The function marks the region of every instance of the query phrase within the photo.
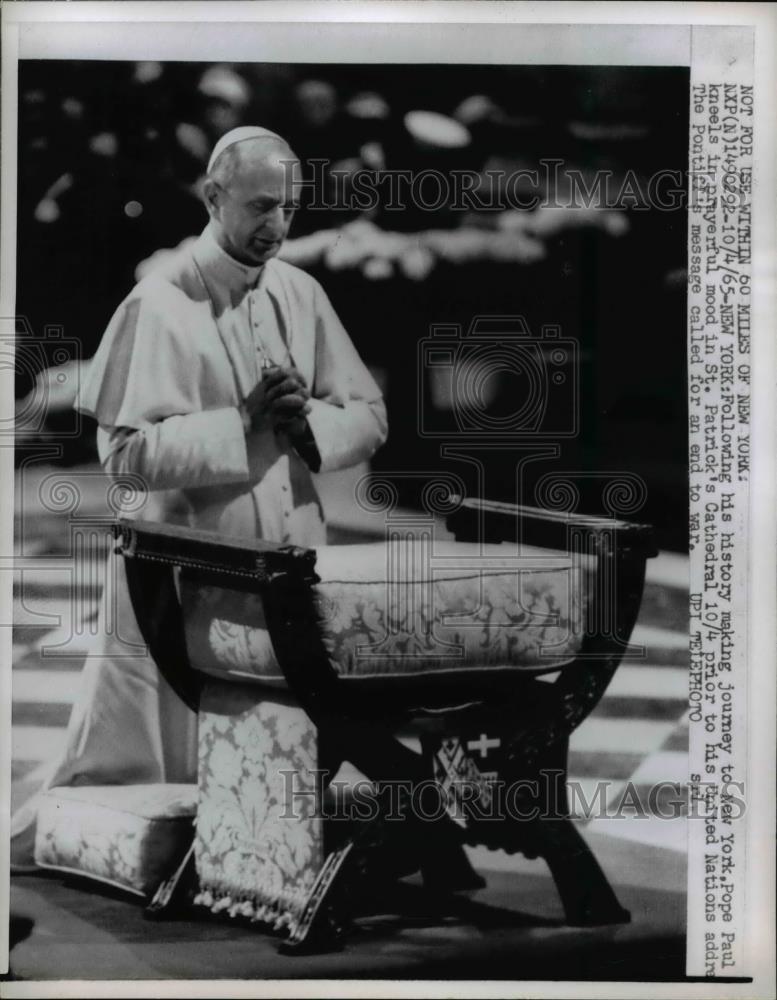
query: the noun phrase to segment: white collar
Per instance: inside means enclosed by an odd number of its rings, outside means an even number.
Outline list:
[[[195,254],[199,265],[220,285],[230,292],[241,294],[256,287],[263,275],[265,264],[247,265],[236,260],[219,245],[209,223],[198,239],[195,248]]]

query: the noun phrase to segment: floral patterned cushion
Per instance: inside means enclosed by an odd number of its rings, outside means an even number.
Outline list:
[[[197,786],[185,784],[147,784],[143,785],[55,787],[43,796],[38,812],[34,860],[40,867],[89,877],[142,896],[152,893],[191,842],[193,821],[197,807]]]
[[[315,807],[315,770],[317,766],[317,732],[302,708],[290,703],[284,691],[274,698],[257,698],[257,687],[216,682],[203,685],[199,717],[199,806],[195,852],[200,891],[194,902],[210,908],[293,931],[323,860],[322,824]]]
[[[516,546],[443,542],[431,547],[422,539],[407,541],[347,546],[326,546],[318,549],[316,569],[321,581],[315,588],[323,639],[340,677],[389,678],[393,676],[510,668],[538,672],[553,671],[573,660],[581,644],[585,605],[582,568],[565,555],[519,551]],[[283,685],[283,678],[266,625],[260,596],[185,581],[182,590],[189,656],[195,668],[209,674]]]

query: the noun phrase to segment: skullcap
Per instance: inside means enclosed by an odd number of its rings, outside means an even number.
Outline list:
[[[265,128],[253,126],[241,126],[226,133],[219,139],[213,149],[208,163],[207,172],[210,174],[216,161],[222,152],[233,145],[247,140],[263,138],[270,138],[275,139],[286,145],[286,140],[277,134]]]

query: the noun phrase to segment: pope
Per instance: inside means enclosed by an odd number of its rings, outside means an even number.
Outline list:
[[[203,190],[209,221],[201,236],[146,275],[118,307],[95,354],[76,406],[98,422],[98,455],[108,474],[140,476],[150,494],[141,517],[212,530],[231,536],[314,546],[326,541],[325,521],[312,473],[342,469],[368,460],[387,437],[386,413],[381,394],[317,280],[276,257],[293,219],[299,164],[283,138],[265,129],[243,126],[224,135],[213,149]],[[46,786],[196,781],[196,716],[174,696],[150,658],[137,652],[144,647],[131,609],[122,562],[112,555],[112,596],[101,602],[99,633],[87,656],[61,759],[53,762]],[[35,815],[35,799],[13,819],[13,861],[30,861]]]

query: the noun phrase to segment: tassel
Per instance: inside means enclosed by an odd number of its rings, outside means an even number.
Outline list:
[[[295,901],[288,899],[265,901],[256,896],[252,897],[241,896],[236,898],[219,888],[202,887],[194,900],[195,904],[207,907],[215,914],[226,911],[231,918],[242,917],[248,919],[252,923],[263,923],[270,926],[274,931],[286,928],[292,933],[297,924]]]

